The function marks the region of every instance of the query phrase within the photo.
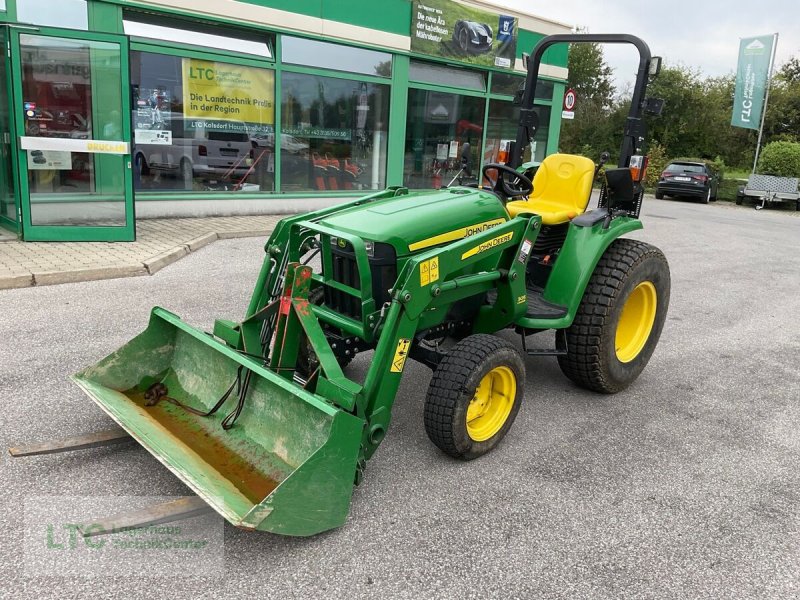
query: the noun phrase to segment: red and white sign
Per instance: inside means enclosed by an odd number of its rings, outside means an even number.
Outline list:
[[[565,93],[563,103],[563,110],[565,111],[574,112],[577,98],[576,93],[573,89],[569,88]]]

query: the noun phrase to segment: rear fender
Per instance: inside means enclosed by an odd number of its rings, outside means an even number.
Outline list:
[[[571,325],[595,267],[606,250],[614,240],[629,232],[642,229],[641,220],[625,217],[616,217],[610,223],[606,229],[602,221],[590,227],[581,227],[571,223],[566,239],[553,268],[543,295],[547,301],[568,307],[568,313],[559,320],[541,320],[540,327],[526,319],[526,327],[537,328],[564,328]]]

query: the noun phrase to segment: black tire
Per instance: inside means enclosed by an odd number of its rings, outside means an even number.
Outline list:
[[[654,196],[655,194],[655,198],[660,200],[663,199],[664,199],[664,193],[656,190]]]
[[[711,200],[712,192],[711,188],[710,186],[705,195],[701,198],[701,202],[704,204],[709,204],[710,200]]]
[[[452,457],[464,460],[472,460],[492,450],[507,433],[516,417],[523,397],[523,388],[525,381],[525,365],[519,351],[507,341],[492,335],[478,334],[469,336],[455,345],[435,370],[427,392],[424,411],[424,422],[427,435],[436,446]],[[481,382],[490,387],[488,404],[481,405],[481,398],[477,395]],[[501,387],[506,382],[506,394],[493,395],[495,378],[500,378]],[[485,412],[475,417],[468,426],[467,414],[474,400],[473,410]],[[508,383],[513,378],[513,391]],[[477,435],[473,432],[482,432],[488,436]],[[514,396],[509,407],[509,396]]]
[[[744,200],[744,197],[740,195],[737,194],[736,198],[735,199],[735,204],[738,205],[742,205]]]
[[[624,389],[634,381],[646,366],[658,342],[667,313],[670,293],[670,271],[665,257],[658,248],[639,241],[628,239],[617,239],[607,249],[593,272],[573,323],[566,331],[568,355],[557,358],[562,372],[579,386],[601,393],[615,393]],[[635,336],[641,345],[631,342],[617,349],[617,331],[623,310],[636,289],[636,299],[643,295],[651,300],[640,313],[630,313],[627,323],[636,322],[636,315],[641,313],[639,324],[641,335]],[[655,308],[651,327],[647,330],[645,312],[654,302]],[[627,351],[629,355],[621,356],[620,351]],[[629,310],[640,308],[634,304]]]
[[[796,203],[796,209],[794,209],[798,212],[800,212],[800,201],[799,199]]]
[[[134,160],[135,169],[139,176],[144,176],[146,177],[150,175],[150,168],[143,154],[141,153],[137,153]]]
[[[467,54],[469,45],[469,36],[466,30],[462,28],[458,36],[458,45],[463,54]]]

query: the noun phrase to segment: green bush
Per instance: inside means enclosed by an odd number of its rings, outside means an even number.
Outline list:
[[[800,177],[800,143],[784,141],[777,141],[767,144],[761,152],[758,162],[757,169],[759,173],[784,177]]]
[[[661,144],[655,142],[650,145],[648,152],[649,161],[644,185],[648,188],[653,188],[659,180],[661,174],[669,161],[668,161],[665,149]]]

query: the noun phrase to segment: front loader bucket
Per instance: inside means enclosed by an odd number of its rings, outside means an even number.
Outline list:
[[[190,327],[165,309],[154,308],[148,329],[100,362],[74,375],[73,380],[126,431],[228,521],[239,527],[300,536],[310,535],[342,525],[346,521],[355,475],[363,422],[349,413],[340,410],[210,336]],[[153,406],[146,406],[145,391],[158,381],[167,387],[167,396],[203,412],[212,408],[236,379],[241,365],[253,373],[243,410],[231,429],[224,430],[220,423],[237,405],[235,392],[213,416],[199,416],[163,398]]]

